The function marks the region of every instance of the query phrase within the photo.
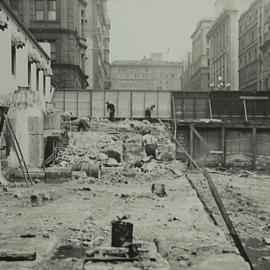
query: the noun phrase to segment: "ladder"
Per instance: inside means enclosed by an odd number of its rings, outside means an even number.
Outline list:
[[[8,117],[4,112],[3,116],[4,120],[5,120],[8,133],[10,136],[11,141],[15,151],[22,173],[24,177],[25,182],[28,188],[29,184],[32,185],[33,185],[33,181],[31,175],[30,175],[28,167],[26,163],[20,146],[17,138],[15,134],[14,130]]]

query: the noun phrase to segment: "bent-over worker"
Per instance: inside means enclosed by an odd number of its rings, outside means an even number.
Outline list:
[[[151,156],[155,159],[157,159],[157,152],[156,154],[157,148],[157,142],[155,138],[151,135],[151,131],[149,130],[143,135],[142,144],[143,148],[144,146],[145,152],[148,157]]]
[[[90,121],[91,121],[90,117],[83,117],[79,118],[78,128],[78,132],[82,131],[80,130],[84,131],[88,131],[90,128]]]

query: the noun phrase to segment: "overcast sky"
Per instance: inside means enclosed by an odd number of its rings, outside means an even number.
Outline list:
[[[195,29],[198,22],[202,17],[214,17],[214,6],[215,0],[108,0],[108,10],[112,25],[111,34],[111,53],[110,60],[137,59],[142,59],[144,56],[149,57],[152,52],[166,52],[170,48],[170,53],[165,55],[168,60],[183,60],[188,51],[191,49],[191,41],[190,37]]]

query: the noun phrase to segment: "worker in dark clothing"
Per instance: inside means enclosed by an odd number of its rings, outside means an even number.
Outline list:
[[[155,107],[155,105],[150,105],[152,106],[147,107],[145,111],[145,117],[150,120],[152,117],[152,113]]]
[[[90,128],[90,119],[91,121],[90,117],[81,117],[79,120],[78,128],[78,132],[82,131],[80,130],[84,131],[88,131]]]
[[[151,135],[151,131],[149,129],[148,131],[144,133],[142,141],[142,146],[144,147],[147,157],[152,156],[152,158],[157,159],[157,142],[155,138]]]
[[[115,121],[115,108],[114,104],[107,102],[106,101],[107,109],[108,113],[109,111],[109,120],[113,122]]]

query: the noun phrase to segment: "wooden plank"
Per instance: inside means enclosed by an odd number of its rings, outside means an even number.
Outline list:
[[[32,253],[24,253],[20,252],[16,253],[12,252],[5,252],[1,251],[0,254],[0,261],[32,261],[36,260],[36,252]]]
[[[130,116],[132,120],[133,117],[133,93],[131,90],[130,95]]]
[[[191,125],[190,128],[190,155],[193,160],[194,158],[194,135],[193,130]],[[191,163],[190,161],[190,166],[193,170],[194,166],[192,162]]]
[[[254,170],[256,168],[256,164],[257,148],[257,130],[255,126],[253,129],[252,127],[252,166]]]
[[[240,99],[247,100],[269,100],[269,97],[263,96],[240,96]]]
[[[226,127],[224,126],[222,126],[221,131],[221,142],[222,146],[221,144],[222,152],[222,165],[225,166],[226,166]]]

